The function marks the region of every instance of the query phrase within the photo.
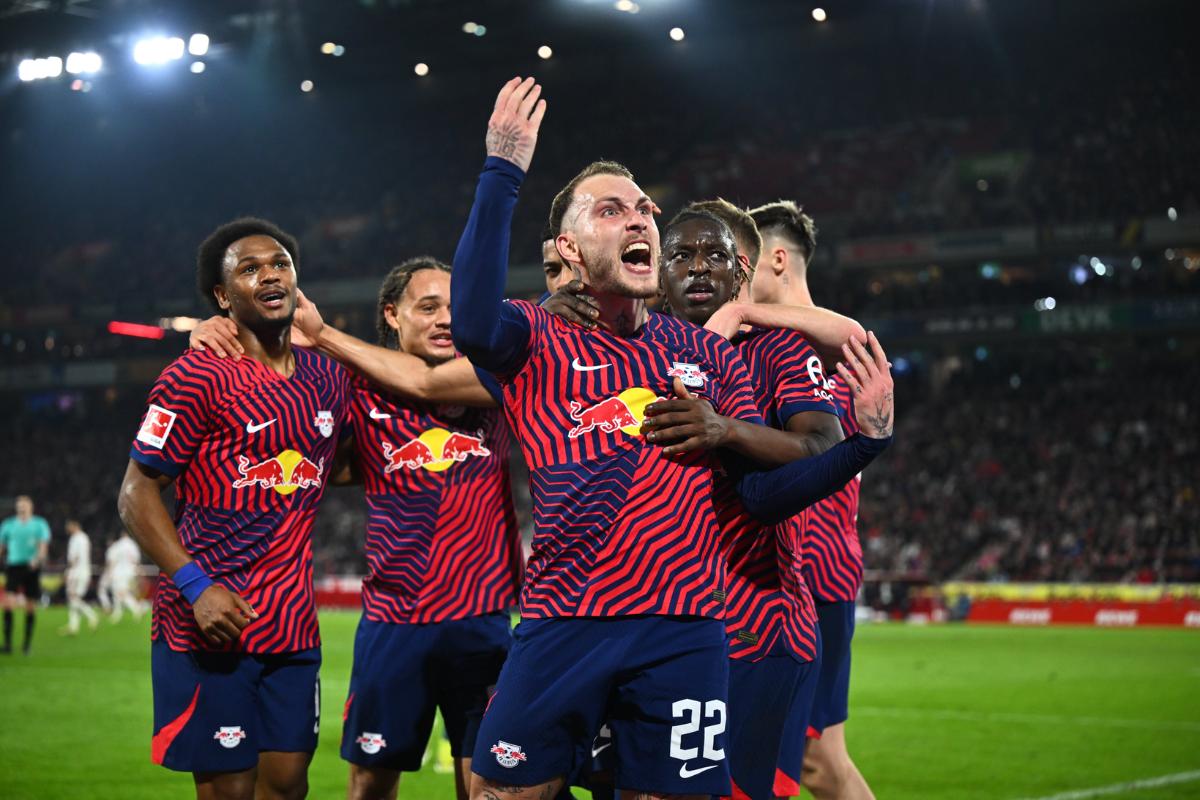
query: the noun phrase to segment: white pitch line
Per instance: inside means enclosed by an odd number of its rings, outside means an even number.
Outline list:
[[[924,709],[852,706],[851,713],[872,716],[897,716],[926,717],[974,722],[1008,722],[1022,724],[1070,724],[1138,729],[1176,730],[1191,732],[1200,732],[1200,723],[1195,722],[1110,718],[1106,717],[1011,713],[1005,712],[975,712],[946,709]]]
[[[1168,785],[1200,781],[1200,770],[1195,770],[1105,786],[1066,792],[1038,798],[1032,798],[1023,800],[1085,800],[1089,798],[1116,794],[1143,789],[1155,788]]]

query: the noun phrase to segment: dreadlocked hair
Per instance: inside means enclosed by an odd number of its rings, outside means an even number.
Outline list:
[[[398,304],[414,274],[422,270],[431,269],[440,270],[447,273],[451,272],[450,266],[430,256],[419,256],[407,260],[391,269],[381,285],[378,299],[376,324],[378,345],[392,349],[399,349],[399,334],[387,322],[385,311],[386,306]]]

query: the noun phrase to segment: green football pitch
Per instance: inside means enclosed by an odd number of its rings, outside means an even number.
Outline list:
[[[860,627],[856,640],[848,739],[853,753],[879,798],[1049,798],[1080,800],[1087,797],[1200,798],[1200,630],[1174,630],[873,625]],[[190,778],[150,764],[151,710],[147,621],[108,625],[70,639],[55,634],[66,613],[56,608],[42,613],[32,656],[0,656],[0,799],[190,797]],[[324,646],[322,727],[320,745],[311,769],[312,798],[344,797],[346,769],[338,756],[341,711],[348,683],[356,614],[335,612],[322,614]],[[403,778],[401,798],[452,798],[452,777],[429,768]]]

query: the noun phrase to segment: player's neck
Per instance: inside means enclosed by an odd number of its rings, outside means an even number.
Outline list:
[[[789,277],[787,284],[783,287],[779,301],[783,305],[810,307],[815,306],[811,293],[807,284],[806,275],[802,273],[798,275],[793,273]]]
[[[291,329],[290,324],[286,326],[274,326],[260,330],[255,330],[239,322],[238,338],[244,349],[246,356],[252,358],[285,377],[291,377],[295,368],[295,361],[291,343]]]
[[[594,297],[599,307],[598,325],[616,335],[626,337],[634,335],[646,323],[647,313],[645,299],[598,293]]]

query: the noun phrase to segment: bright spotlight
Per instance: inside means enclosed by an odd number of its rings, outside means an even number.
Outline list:
[[[205,63],[201,61],[197,61],[192,63],[190,67],[190,71],[194,74],[200,74],[204,72],[206,68]]]
[[[478,27],[477,23],[471,21],[467,21],[462,27],[463,32],[469,35],[473,35]]]
[[[42,59],[46,65],[43,69],[43,77],[50,78],[55,78],[61,75],[63,71],[63,60],[55,55],[46,59]]]
[[[208,35],[201,33],[195,33],[189,38],[187,49],[188,53],[194,56],[203,56],[208,52],[210,40]]]
[[[634,4],[631,0],[617,0],[614,7],[619,11],[626,12],[630,12]]]
[[[312,91],[314,87],[313,81],[309,80],[303,80],[300,86],[301,92],[308,93]]]
[[[415,65],[414,71],[417,76],[423,77],[429,74],[430,69],[428,65],[422,62]]]
[[[18,73],[19,79],[24,82],[30,82],[35,80],[40,77],[39,68],[35,60],[31,59],[24,59],[19,63]]]
[[[544,60],[552,58],[553,53],[552,48],[547,45],[543,45],[538,48],[537,53],[540,58]]]
[[[685,33],[683,29],[679,27],[674,27],[669,32],[669,37],[674,41],[678,42],[683,41],[685,37]]]
[[[320,52],[327,55],[331,55],[334,51],[336,47],[336,44],[332,42],[326,42],[321,45]]]
[[[473,34],[478,37],[481,37],[487,34],[487,29],[485,25],[479,24],[474,28]]]
[[[1175,207],[1170,207],[1167,212],[1167,216],[1170,221],[1176,221],[1178,218],[1178,213]]]
[[[1044,299],[1044,306],[1046,310],[1055,310],[1057,303],[1055,298],[1051,296]]]
[[[77,52],[73,52],[68,55],[65,65],[66,71],[71,74],[78,74],[82,73],[91,74],[99,71],[102,65],[102,60],[98,53],[92,52],[83,53]]]
[[[134,61],[143,66],[154,66],[166,64],[168,61],[181,59],[184,53],[185,45],[182,39],[178,37],[167,38],[159,36],[140,40],[135,44],[133,52]]]
[[[345,46],[338,44],[340,45],[336,45],[332,53],[333,56],[337,57],[341,57],[345,52]]]
[[[815,21],[820,22],[824,22],[827,18],[827,14],[823,8],[817,7],[812,10],[812,16]]]

